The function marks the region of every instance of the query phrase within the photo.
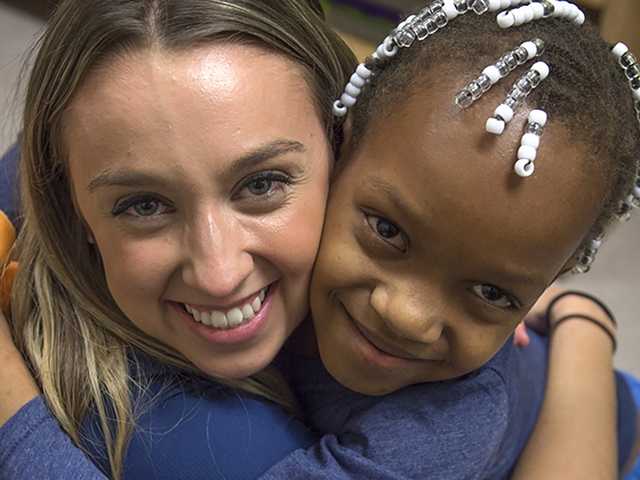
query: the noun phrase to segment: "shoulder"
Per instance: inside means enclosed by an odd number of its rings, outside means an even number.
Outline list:
[[[177,381],[171,378],[155,380],[145,391],[144,395],[136,400],[137,412],[136,424],[125,457],[124,478],[183,479],[224,479],[255,478],[295,449],[309,446],[314,439],[301,422],[289,415],[279,406],[267,400],[208,381]],[[94,424],[88,428],[87,432],[96,431],[95,418]],[[99,457],[100,451],[94,450]]]
[[[413,478],[472,478],[479,473],[486,471],[497,456],[507,429],[509,414],[509,404],[506,386],[503,377],[493,369],[483,367],[472,374],[458,380],[422,384],[409,387],[374,401],[370,407],[351,417],[340,436],[341,440],[355,438],[355,443],[366,445],[366,456],[387,468]]]

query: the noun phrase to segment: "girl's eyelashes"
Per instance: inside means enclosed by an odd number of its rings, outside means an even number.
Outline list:
[[[381,240],[404,253],[407,249],[407,241],[406,236],[402,230],[392,222],[383,217],[371,214],[365,212],[365,218],[367,223],[375,235]]]
[[[280,192],[284,192],[287,186],[293,184],[293,179],[289,176],[281,172],[275,171],[261,172],[251,176],[241,183],[239,191],[235,196],[236,199],[258,200],[269,199]]]
[[[496,307],[507,310],[515,310],[521,308],[522,304],[516,297],[496,286],[491,284],[477,284],[472,286],[471,291],[478,297],[485,302]]]
[[[155,218],[173,212],[173,208],[166,202],[151,194],[141,194],[125,198],[117,202],[111,212],[114,217],[125,215],[143,220]]]

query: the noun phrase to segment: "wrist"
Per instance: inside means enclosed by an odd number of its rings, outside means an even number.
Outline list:
[[[615,319],[609,309],[598,299],[582,292],[569,291],[557,296],[550,304],[547,311],[550,331],[555,334],[555,330],[566,329],[570,326],[570,330],[574,333],[579,330],[583,330],[590,337],[600,336],[602,341],[606,341],[615,353],[617,340],[617,327]]]
[[[17,349],[13,348],[11,352],[3,350],[0,356],[0,362],[2,362],[2,368],[0,368],[0,427],[14,415],[26,404],[34,398],[38,396],[40,392],[31,373]]]

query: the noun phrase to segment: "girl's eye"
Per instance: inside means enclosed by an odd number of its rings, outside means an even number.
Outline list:
[[[509,294],[496,286],[489,284],[477,284],[472,287],[473,293],[483,300],[491,305],[504,309],[514,309],[519,308],[518,302]]]
[[[379,237],[385,242],[402,251],[406,251],[407,244],[404,234],[395,224],[385,218],[374,215],[365,214],[367,222],[370,227],[378,237]]]
[[[112,212],[114,216],[126,215],[131,217],[148,219],[148,218],[160,216],[170,212],[170,207],[164,202],[154,197],[146,196],[139,196],[123,200],[115,206]]]
[[[284,187],[292,183],[290,178],[283,174],[276,172],[262,172],[248,179],[242,187],[240,196],[243,196],[242,192],[246,190],[249,197],[259,197],[270,196],[274,194],[279,190],[284,190]]]

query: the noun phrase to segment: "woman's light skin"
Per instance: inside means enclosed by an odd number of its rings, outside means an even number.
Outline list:
[[[126,53],[94,71],[83,84],[66,114],[65,138],[76,205],[87,227],[88,238],[99,251],[110,291],[119,308],[141,330],[178,351],[206,374],[223,378],[246,378],[267,366],[308,311],[308,283],[320,236],[328,188],[331,156],[326,137],[300,69],[285,58],[255,47],[216,44],[196,49],[173,52],[155,48]],[[185,310],[186,304],[202,312],[227,311],[250,303],[268,286],[268,293],[257,314],[244,325],[226,331],[199,323]]]
[[[535,176],[523,180],[512,171],[527,114],[516,116],[503,136],[495,137],[483,131],[489,105],[500,103],[500,91],[462,113],[453,103],[456,86],[447,81],[433,81],[408,95],[409,101],[393,104],[393,110],[378,114],[355,154],[349,154],[332,187],[324,233],[312,285],[311,301],[320,353],[327,368],[339,382],[358,392],[375,395],[385,394],[411,384],[456,378],[482,366],[496,353],[538,297],[564,267],[597,217],[602,182],[582,167],[587,154],[550,120],[542,140]]]

